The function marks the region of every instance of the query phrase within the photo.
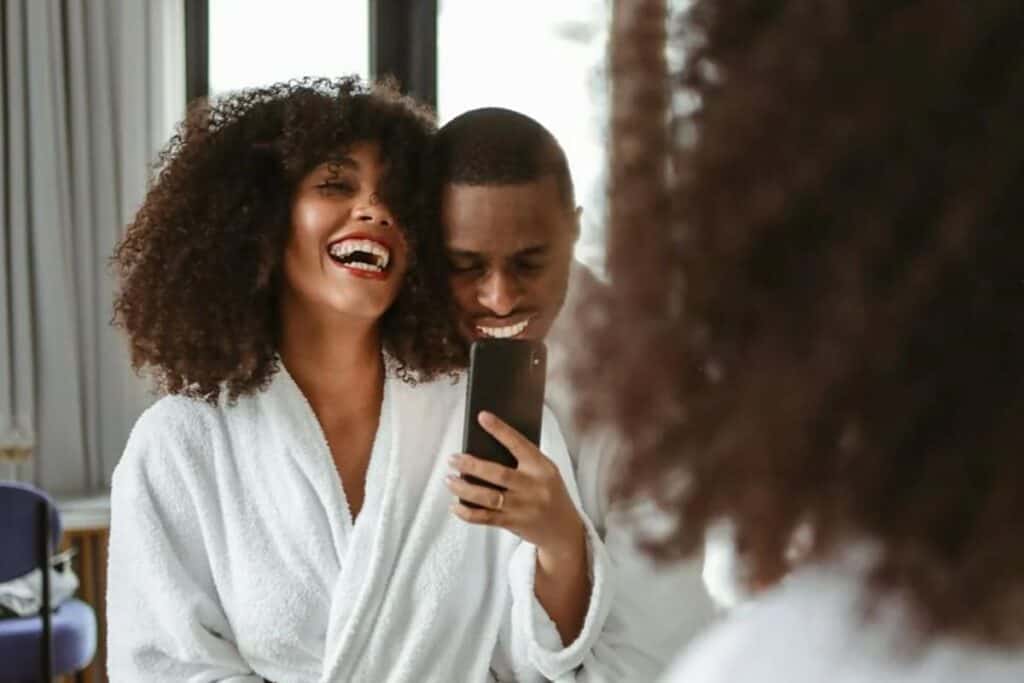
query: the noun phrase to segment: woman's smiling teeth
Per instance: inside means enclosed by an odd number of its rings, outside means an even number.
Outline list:
[[[376,241],[364,239],[346,239],[329,246],[329,253],[332,259],[345,267],[372,272],[383,272],[388,266],[390,262],[390,250],[384,245]]]
[[[512,325],[500,327],[494,327],[476,326],[476,329],[485,336],[495,338],[507,338],[514,337],[522,333],[527,327],[530,321],[528,318],[519,323]]]

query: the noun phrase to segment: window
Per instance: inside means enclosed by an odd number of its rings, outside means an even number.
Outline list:
[[[286,4],[271,0],[185,0],[192,9],[194,39],[190,48],[189,91],[194,96],[220,93],[307,75],[336,76],[353,73],[366,77],[377,77],[370,69],[396,74],[405,87],[430,103],[435,98],[441,124],[465,110],[485,106],[501,106],[518,110],[538,120],[556,136],[567,154],[576,189],[577,200],[584,210],[576,257],[600,272],[604,263],[606,134],[608,113],[605,51],[610,25],[610,4],[605,0],[518,0],[511,2],[468,0],[295,0]]]
[[[465,110],[485,106],[500,106],[520,111],[538,120],[553,133],[565,149],[576,186],[577,201],[584,209],[577,259],[599,270],[603,264],[604,245],[605,123],[608,114],[604,60],[610,17],[605,0],[519,0],[510,3],[482,2],[478,0],[444,0],[438,4],[438,112],[442,124]]]
[[[287,3],[270,0],[208,0],[209,20],[209,94],[215,95],[247,87],[259,86],[304,76],[334,77],[352,74],[367,77],[369,72],[368,0],[291,0]]]

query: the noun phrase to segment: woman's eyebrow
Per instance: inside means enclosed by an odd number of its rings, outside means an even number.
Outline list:
[[[358,171],[360,167],[359,163],[353,158],[349,156],[339,156],[327,160],[327,168],[330,173],[334,174],[342,170]]]

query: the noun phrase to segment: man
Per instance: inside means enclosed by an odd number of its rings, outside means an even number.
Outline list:
[[[573,337],[573,297],[595,280],[586,268],[572,260],[573,248],[579,233],[581,210],[575,203],[573,185],[564,152],[549,131],[529,117],[506,109],[488,108],[466,112],[442,127],[437,136],[437,158],[441,201],[440,210],[450,268],[450,283],[458,310],[460,332],[468,339],[497,336],[547,340],[549,349],[548,404],[557,417],[573,459],[584,511],[598,529],[616,566],[616,600],[595,653],[601,664],[581,673],[590,680],[653,681],[676,651],[711,619],[712,606],[701,584],[699,565],[693,563],[658,569],[637,550],[623,511],[610,503],[608,493],[615,452],[609,439],[581,438],[574,427],[571,387],[566,366],[573,345],[586,342]],[[680,612],[680,598],[691,608]]]

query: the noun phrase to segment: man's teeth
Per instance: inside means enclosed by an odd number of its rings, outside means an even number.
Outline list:
[[[477,326],[478,331],[486,336],[496,338],[506,338],[513,337],[523,332],[527,327],[530,321],[527,319],[517,324],[503,327],[493,327]]]
[[[330,249],[330,254],[338,259],[342,259],[356,252],[362,252],[374,256],[376,260],[376,265],[359,262],[346,263],[347,266],[365,270],[379,271],[387,268],[390,261],[390,252],[388,248],[377,242],[369,240],[350,239],[334,244]]]

